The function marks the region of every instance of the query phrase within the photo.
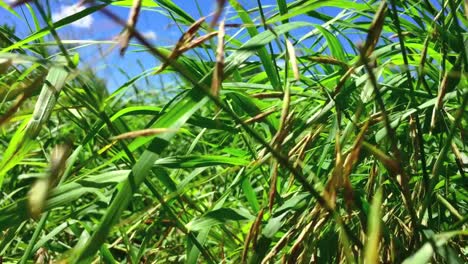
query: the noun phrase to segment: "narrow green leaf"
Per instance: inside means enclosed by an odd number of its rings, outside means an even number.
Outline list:
[[[266,73],[268,76],[272,86],[276,90],[281,90],[281,84],[278,72],[272,58],[265,47],[261,47],[258,51],[258,54]],[[231,0],[230,3],[236,10],[243,23],[249,25],[253,25],[254,23],[249,16],[245,9],[235,0]],[[247,26],[247,30],[249,34],[252,38],[259,34],[258,30],[252,26]]]
[[[157,165],[172,168],[193,168],[213,166],[222,165],[236,165],[243,166],[248,165],[249,161],[239,158],[222,156],[206,155],[201,156],[195,155],[190,155],[188,156],[179,156],[169,157],[157,160],[154,165]]]
[[[189,222],[186,226],[188,230],[197,231],[212,227],[212,226],[217,225],[231,221],[252,220],[254,217],[238,210],[233,209],[229,208],[221,208],[209,212],[202,217]]]
[[[381,187],[375,194],[372,200],[368,221],[367,240],[365,246],[365,250],[364,263],[376,263],[380,262],[379,259],[380,254],[379,253],[380,236],[381,230],[381,214],[382,192]]]

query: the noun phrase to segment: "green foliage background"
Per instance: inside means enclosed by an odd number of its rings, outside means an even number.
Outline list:
[[[225,3],[236,11],[220,16],[236,33],[226,35],[222,51],[225,61],[218,88],[212,74],[221,62],[199,54],[217,54],[217,36],[176,58],[168,59],[174,47],[153,47],[136,31],[131,43],[144,56],[152,56],[169,65],[160,74],[169,74],[178,80],[176,86],[161,84],[159,96],[147,90],[134,90],[132,84],[156,72],[160,65],[145,70],[111,93],[92,71],[81,66],[76,51],[83,43],[63,43],[55,30],[96,12],[112,16],[105,8],[110,5],[131,7],[133,1],[95,1],[80,12],[53,23],[42,5],[35,1],[25,3],[37,26],[35,33],[23,39],[16,36],[14,28],[0,26],[0,111],[1,115],[0,154],[0,256],[5,263],[45,263],[50,260],[66,263],[161,263],[165,262],[206,263],[310,263],[428,263],[466,263],[467,188],[467,113],[468,87],[466,71],[468,63],[467,2],[460,0],[439,0],[440,10],[430,1],[276,1],[275,7],[259,5],[251,11],[232,0]],[[198,19],[190,16],[178,0],[142,1],[142,6],[163,12],[185,31]],[[115,136],[150,128],[161,129],[155,133],[117,140]],[[197,38],[221,28],[207,21],[198,28]],[[317,10],[323,6],[340,8],[341,12],[334,18]],[[355,43],[352,34],[360,35],[367,42]],[[47,28],[39,28],[39,19],[47,22]],[[2,1],[0,6],[19,16]],[[241,25],[229,25],[235,19],[242,21]],[[320,24],[308,22],[310,18],[319,19]],[[219,88],[219,96],[211,91]]]

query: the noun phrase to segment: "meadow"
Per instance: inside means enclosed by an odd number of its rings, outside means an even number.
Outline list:
[[[217,1],[193,0],[199,11],[179,0],[83,1],[75,4],[76,12],[54,20],[53,0],[0,1],[0,9],[15,19],[28,21],[28,34],[21,34],[4,20],[0,22],[0,263],[467,263],[468,161],[467,147],[468,127],[468,0],[388,0],[384,1],[320,0]],[[124,73],[125,55],[153,59],[154,65],[146,65],[111,89],[105,76],[98,74],[81,52],[85,47],[102,45],[123,56],[108,67],[113,71]],[[98,15],[112,22],[122,30],[115,39],[64,39],[62,34],[78,21]],[[169,45],[157,45],[137,27],[141,14],[165,17],[179,31]],[[126,17],[113,11],[115,7],[125,10]]]

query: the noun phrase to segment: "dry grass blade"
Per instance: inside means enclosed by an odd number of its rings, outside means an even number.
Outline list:
[[[361,50],[360,61],[363,63],[368,75],[375,94],[375,100],[382,113],[384,125],[390,142],[391,148],[394,158],[386,159],[387,158],[380,160],[389,170],[391,174],[393,174],[401,188],[402,195],[407,209],[410,215],[412,222],[417,229],[415,230],[420,231],[419,226],[419,222],[413,202],[411,198],[409,184],[409,178],[402,165],[403,160],[398,146],[398,141],[396,137],[396,133],[392,126],[391,126],[389,118],[377,80],[372,67],[369,61],[369,57],[365,55],[366,48],[362,46]],[[387,156],[379,150],[373,154],[378,158],[378,156],[382,157]]]
[[[206,17],[201,17],[201,18],[194,22],[187,30],[182,36],[179,42],[185,42],[193,40],[194,37],[196,32],[198,31],[203,23],[206,19]]]
[[[364,138],[365,133],[366,133],[369,126],[369,122],[366,122],[362,128],[353,145],[353,147],[351,151],[346,157],[345,161],[344,162],[344,169],[343,173],[347,178],[351,174],[351,170],[354,165],[357,161],[359,157],[360,152]]]
[[[14,1],[9,1],[11,2],[10,5],[10,6],[14,8],[15,7],[17,7],[21,5],[26,4],[30,2],[32,2],[32,0],[16,0],[18,1],[12,0]]]
[[[287,85],[284,91],[282,109],[281,114],[280,121],[277,132],[273,138],[272,141],[272,146],[279,149],[283,143],[284,140],[287,135],[290,128],[289,126],[292,122],[293,112],[290,112],[290,102],[291,98],[290,93],[290,89],[289,85]]]
[[[200,45],[207,40],[219,34],[215,31],[208,34],[204,36],[198,38],[194,40],[196,32],[199,30],[204,21],[205,21],[206,17],[202,17],[191,25],[184,34],[180,37],[173,50],[167,59],[155,73],[156,74],[161,72],[169,65],[169,61],[175,60],[185,52],[190,49],[191,49]]]
[[[314,230],[318,228],[327,220],[328,216],[325,216],[317,221],[317,217],[320,213],[320,210],[314,210],[311,214],[313,219],[304,227],[300,230],[301,232],[292,245],[289,251],[289,262],[297,261],[299,263],[303,263],[307,262],[302,258],[304,258],[303,254],[305,250],[305,243],[308,238],[313,234]]]
[[[213,18],[210,24],[211,27],[214,27],[217,23],[225,6],[227,1],[225,0],[217,0],[217,7],[215,12],[213,16]],[[223,23],[224,25],[224,22]]]
[[[269,201],[269,210],[271,214],[272,210],[274,204],[274,200],[276,195],[277,187],[278,167],[278,163],[275,159],[273,162],[271,175],[270,186],[269,195],[268,193]]]
[[[382,1],[382,2],[368,30],[368,34],[364,46],[363,50],[366,57],[368,57],[372,54],[379,39],[384,25],[385,18],[385,14],[387,9],[387,5],[386,1]]]
[[[307,58],[307,59],[318,63],[334,65],[340,66],[346,69],[350,68],[348,67],[350,66],[346,63],[330,56],[314,56]]]
[[[135,30],[139,15],[141,8],[141,1],[143,0],[133,0],[132,7],[130,11],[129,16],[127,22],[127,27],[124,31],[119,38],[121,47],[120,50],[120,54],[122,57],[125,53],[125,52],[128,47],[129,42],[133,34],[131,33]]]
[[[271,114],[277,111],[276,109],[273,109],[266,111],[259,114],[255,116],[244,121],[245,124],[248,124],[261,121],[262,120]]]
[[[367,131],[369,125],[367,121],[363,127],[362,127],[360,132],[354,143],[351,151],[346,157],[343,164],[342,178],[342,182],[344,190],[344,196],[346,205],[348,209],[351,209],[351,206],[354,201],[354,192],[351,184],[350,177],[351,172],[352,168],[358,160],[360,152],[364,138],[364,136]]]
[[[355,67],[353,66],[354,67],[350,67],[347,71],[340,79],[334,90],[334,91],[333,95],[335,96],[339,93],[346,82],[351,75],[353,72],[354,74]]]
[[[127,22],[127,27],[124,31],[120,37],[120,44],[121,46],[120,51],[120,55],[122,56],[124,55],[127,48],[130,40],[133,35],[133,31],[135,31],[136,25],[138,20],[139,12],[140,14],[142,0],[133,0],[132,6]]]
[[[212,81],[211,86],[211,92],[213,96],[218,97],[220,92],[222,80],[223,80],[224,70],[224,39],[225,33],[224,24],[224,20],[221,22],[219,26],[218,33],[218,43],[216,53],[216,63]]]
[[[250,242],[253,241],[255,248],[256,241],[260,230],[259,229],[261,225],[263,217],[264,211],[263,207],[259,212],[247,235],[245,239],[244,246],[244,248],[242,252],[242,258],[241,263],[247,263],[247,259],[248,255]]]
[[[295,161],[294,166],[297,167],[301,166],[301,164],[304,158],[306,150],[308,149],[309,144],[319,136],[322,131],[324,127],[324,126],[321,125],[314,130],[311,130],[311,131],[308,135],[303,138],[305,139],[300,141],[297,145],[293,147],[289,153],[289,156],[292,156],[294,152],[298,151],[296,155],[297,155],[297,157]],[[290,181],[289,186],[291,186],[292,182],[291,183]],[[291,177],[291,180],[293,180],[293,177]]]
[[[194,39],[195,35],[195,34],[201,26],[204,21],[207,18],[203,17],[193,23],[187,30],[187,31],[183,33],[181,37],[180,37],[173,50],[167,59],[167,61],[163,63],[160,67],[155,73],[156,74],[161,72],[170,64],[167,62],[174,60],[179,57],[182,53],[181,51],[180,51],[182,47]]]
[[[181,47],[180,46],[179,52],[182,53],[199,46],[205,42],[206,41],[218,35],[218,32],[214,31],[216,32],[211,32],[206,35],[200,37],[191,41],[192,42],[187,43]]]
[[[48,263],[52,262],[46,248],[42,247],[35,253],[34,258],[35,263]]]
[[[313,230],[315,226],[315,221],[312,221],[309,223],[304,227],[299,235],[291,247],[289,256],[290,262],[293,261],[297,261],[298,263],[302,263],[306,262],[302,259],[302,253],[304,249],[305,241]]]
[[[297,154],[295,153],[301,150],[300,149],[304,148],[304,147],[309,141],[311,137],[312,133],[312,131],[305,136],[300,139],[297,144],[290,149],[288,153],[289,156],[293,156]]]
[[[447,71],[440,85],[439,91],[438,93],[436,105],[435,105],[432,113],[431,122],[431,130],[435,129],[436,123],[436,116],[438,112],[442,107],[443,103],[443,99],[445,96],[448,90],[448,86],[449,86],[451,82],[453,84],[458,82],[454,79],[456,78],[459,80],[460,76],[459,72],[462,60],[462,55],[459,55],[453,67],[450,71]]]
[[[118,140],[129,139],[138,137],[151,136],[166,133],[174,133],[178,131],[179,130],[174,129],[162,128],[148,128],[150,129],[146,129],[124,133],[114,137],[110,138],[112,140]]]
[[[272,249],[263,259],[261,263],[261,264],[265,264],[270,263],[271,258],[275,257],[282,248],[288,243],[290,239],[293,234],[290,229],[276,244]],[[283,260],[282,263],[286,263],[287,262]]]

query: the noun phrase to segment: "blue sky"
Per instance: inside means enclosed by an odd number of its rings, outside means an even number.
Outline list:
[[[82,60],[82,64],[88,65],[94,69],[98,75],[106,80],[109,90],[114,90],[127,81],[129,77],[133,77],[142,72],[142,68],[148,69],[159,64],[157,60],[147,53],[133,52],[131,47],[123,57],[119,56],[118,47],[111,49],[112,45],[91,45],[78,50]],[[94,40],[109,41],[116,37],[122,29],[119,25],[97,12],[92,15],[58,30],[60,37],[64,40]],[[136,28],[154,44],[160,46],[173,46],[182,33],[171,19],[161,13],[161,8],[143,9]],[[21,6],[14,9],[22,18],[15,17],[0,7],[0,24],[7,23],[16,27],[17,34],[21,39],[32,33],[30,27],[34,27],[28,8]],[[193,17],[197,19],[202,16],[208,15],[216,9],[216,0],[174,0],[173,2],[181,7]],[[50,14],[55,21],[79,11],[75,5],[78,1],[66,0],[49,0],[50,6]],[[130,8],[111,6],[109,10],[126,20]],[[238,0],[247,10],[256,6],[258,1],[250,0]],[[335,8],[322,8],[317,11],[334,16],[341,10]],[[269,5],[276,5],[276,0],[260,0],[265,7]],[[299,19],[305,19],[311,22],[320,23],[302,15]],[[158,84],[160,76],[155,76],[153,80]],[[229,13],[233,9],[228,6],[225,11]],[[0,0],[10,2],[13,0]],[[46,0],[40,2],[45,4]]]
[[[92,45],[78,50],[84,64],[90,65],[99,75],[107,80],[109,90],[114,90],[128,80],[128,76],[132,77],[141,72],[142,67],[146,69],[160,64],[153,57],[146,53],[136,53],[130,48],[123,58],[118,53],[118,47],[110,51],[111,45]],[[98,12],[90,16],[58,30],[60,37],[64,40],[105,40],[109,41],[116,37],[121,32],[122,28]],[[149,40],[156,45],[165,46],[171,46],[177,41],[181,34],[178,28],[171,19],[161,13],[161,8],[145,9],[141,11],[137,26],[138,30]],[[16,17],[0,7],[0,24],[15,25],[17,35],[21,38],[27,37],[32,31],[30,27],[34,28],[33,22],[27,7],[21,6],[14,9],[22,18]],[[184,10],[196,19],[211,13],[216,9],[216,0],[175,0],[174,3],[182,6]],[[75,6],[78,1],[66,0],[49,0],[50,8],[52,18],[56,21],[80,10]],[[109,10],[126,20],[130,8],[110,6]],[[250,8],[256,5],[256,1],[242,0],[240,2],[245,8]],[[262,0],[263,4],[276,3],[272,0]],[[9,3],[15,0],[0,0]],[[202,14],[198,11],[197,2],[201,10]],[[45,7],[46,0],[41,1]],[[45,25],[40,18],[41,26]],[[117,64],[121,69],[116,69]]]

